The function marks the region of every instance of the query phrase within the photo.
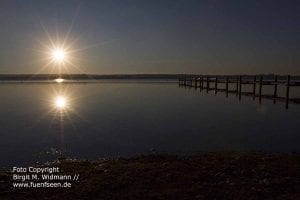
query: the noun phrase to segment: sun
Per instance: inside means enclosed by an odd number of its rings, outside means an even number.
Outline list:
[[[58,62],[56,63],[61,63],[65,61],[66,59],[66,51],[62,49],[59,48],[57,49],[52,50],[52,53],[51,53],[53,61]]]

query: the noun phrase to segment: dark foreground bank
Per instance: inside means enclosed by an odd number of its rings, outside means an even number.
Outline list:
[[[79,174],[78,181],[72,181],[72,188],[12,188],[12,172],[1,172],[0,178],[0,199],[140,199],[233,199],[300,199],[300,154],[284,155],[277,155],[261,153],[205,153],[186,157],[169,155],[157,155],[139,156],[131,158],[105,159],[94,161],[85,161],[65,160],[52,163],[46,166],[59,167],[61,174],[72,174],[72,180],[75,174]]]

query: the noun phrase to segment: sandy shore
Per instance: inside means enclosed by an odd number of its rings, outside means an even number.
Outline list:
[[[190,156],[156,155],[139,156],[128,158],[102,159],[93,161],[63,160],[43,165],[46,167],[59,167],[61,174],[79,174],[78,181],[69,181],[73,184],[71,188],[12,188],[12,172],[1,172],[0,177],[0,199],[140,199],[212,199],[296,199],[300,199],[300,154],[279,155],[260,153],[250,153],[224,152],[222,153],[207,153]]]

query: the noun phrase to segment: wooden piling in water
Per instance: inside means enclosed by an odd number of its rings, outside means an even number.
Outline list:
[[[199,82],[200,91],[202,91],[202,82],[203,76],[201,76]]]
[[[290,75],[287,76],[286,86],[286,90],[285,105],[286,109],[288,109],[289,99],[289,95],[290,81]]]
[[[237,77],[236,80],[236,96],[238,96],[239,82],[238,84],[239,77]]]
[[[201,87],[201,77],[203,76],[199,76],[198,80],[199,78],[199,86],[200,92],[202,90]]]
[[[216,76],[215,81],[215,94],[217,94],[218,88],[218,76]]]
[[[210,85],[209,87],[209,85],[210,77],[208,75],[206,80],[207,82],[206,92],[208,93]]]
[[[274,84],[274,92],[273,99],[274,97],[273,101],[274,105],[276,103],[277,93],[277,87],[278,81],[277,83],[278,79],[277,75],[275,75],[274,82],[275,86]]]
[[[228,86],[229,78],[230,77],[226,76],[226,97],[228,97],[228,88],[229,90]]]
[[[253,87],[253,100],[255,100],[256,94],[256,76],[254,76]]]
[[[197,89],[197,76],[194,77],[195,81],[195,89]]]
[[[242,86],[242,77],[240,74],[239,79],[239,102],[241,100]]]
[[[262,95],[262,88],[263,78],[264,77],[260,76],[259,89],[259,103],[261,103]]]

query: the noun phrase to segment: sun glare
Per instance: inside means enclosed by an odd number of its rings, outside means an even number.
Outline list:
[[[61,83],[65,80],[61,78],[57,78],[56,80],[55,78],[55,82],[60,83]]]
[[[52,52],[52,59],[56,62],[60,63],[65,61],[66,57],[66,53],[65,50],[61,49],[54,49]]]
[[[67,102],[65,97],[63,96],[57,96],[55,100],[55,107],[59,109],[62,109],[66,107],[67,106]]]

